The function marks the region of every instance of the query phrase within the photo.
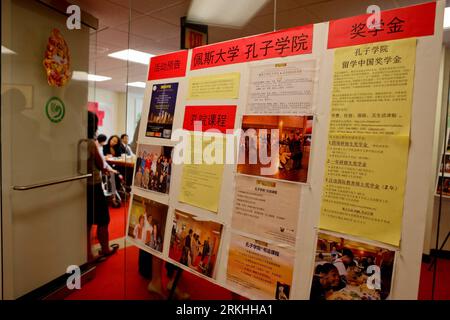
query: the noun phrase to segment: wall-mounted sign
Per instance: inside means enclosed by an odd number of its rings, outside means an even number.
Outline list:
[[[188,56],[188,51],[186,50],[179,51],[163,55],[152,57],[150,61],[150,65],[149,69],[148,80],[156,80],[168,78],[183,77],[185,76]]]
[[[384,11],[381,12],[379,28],[369,29],[367,25],[367,20],[370,14],[330,21],[329,25],[328,42],[328,49],[371,43],[399,39],[433,35],[434,34],[435,22],[436,2],[430,2],[424,4]]]
[[[186,17],[181,17],[181,38],[180,49],[191,49],[208,44],[208,26],[204,25],[191,23],[186,21]]]
[[[67,84],[67,83],[71,78],[71,70],[70,55],[68,46],[62,35],[58,29],[53,29],[51,34],[48,40],[47,46],[44,57],[43,63],[46,73],[47,81],[50,86],[61,87]]]
[[[99,103],[97,102],[88,102],[88,111],[90,111],[96,114],[99,120],[98,124],[99,128],[103,126],[103,121],[105,117],[105,111],[100,109],[99,108]]]
[[[46,115],[51,122],[58,123],[64,118],[65,114],[65,106],[62,100],[57,97],[51,97],[47,102],[45,108]]]

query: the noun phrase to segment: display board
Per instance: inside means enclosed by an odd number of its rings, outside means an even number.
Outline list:
[[[127,240],[154,255],[221,286],[252,299],[413,299],[417,297],[426,210],[433,188],[431,176],[433,135],[435,119],[444,4],[442,1],[382,12],[380,29],[367,29],[367,15],[283,30],[162,55],[151,59],[140,128]]]

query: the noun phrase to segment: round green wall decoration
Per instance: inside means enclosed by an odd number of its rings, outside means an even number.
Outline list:
[[[65,106],[62,100],[57,97],[51,97],[46,104],[45,110],[48,118],[51,122],[58,123],[64,118],[65,114]]]

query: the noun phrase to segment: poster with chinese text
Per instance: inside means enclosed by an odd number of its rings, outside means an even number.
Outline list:
[[[321,211],[320,228],[370,239],[398,246],[400,242],[407,165],[416,51],[416,39],[407,39],[338,49],[335,52],[333,93],[327,152],[327,159]]]
[[[232,228],[261,237],[275,242],[289,245],[295,247],[297,232],[297,226],[299,215],[301,187],[297,185],[274,180],[268,180],[247,176],[237,175],[235,179],[235,195],[234,206],[232,216]]]
[[[286,300],[290,299],[292,286],[292,277],[295,253],[290,249],[272,245],[264,242],[232,233],[231,235],[229,247],[226,279],[227,285],[245,296],[251,297],[255,299],[274,300]]]
[[[303,60],[305,61],[288,62],[258,66],[254,66],[250,68],[250,79],[248,99],[246,110],[246,114],[266,114],[285,115],[289,114],[296,115],[304,115],[313,113],[313,97],[316,72],[315,68],[316,64],[315,60]]]

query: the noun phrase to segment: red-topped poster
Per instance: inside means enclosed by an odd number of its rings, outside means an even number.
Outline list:
[[[312,53],[313,29],[313,25],[308,25],[259,35],[195,48],[193,51],[191,61],[191,70],[195,70],[212,67],[267,59]]]
[[[379,28],[375,29],[369,29],[367,25],[367,20],[371,15],[369,14],[337,20],[330,21],[329,25],[328,48],[334,48],[357,45],[390,40],[433,35],[435,26],[435,20],[436,2],[429,3],[381,12],[381,19]]]
[[[163,55],[156,56],[151,58],[149,72],[148,76],[148,80],[154,80],[179,77],[184,77],[186,73],[188,52],[187,50],[183,50]]]
[[[220,131],[222,133],[227,133],[226,131],[234,128],[234,125],[236,113],[236,105],[224,105],[222,106],[186,106],[183,127],[183,129],[191,131],[200,131],[204,132],[211,129],[215,129]],[[196,122],[201,122],[201,127],[195,127]]]

